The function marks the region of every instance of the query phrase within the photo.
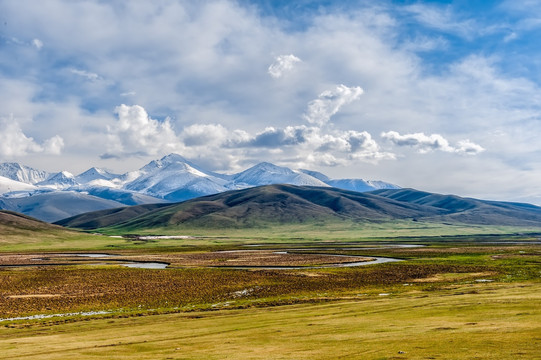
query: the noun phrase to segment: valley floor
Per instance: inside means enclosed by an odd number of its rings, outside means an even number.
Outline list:
[[[119,260],[167,261],[173,268],[161,269],[127,268],[111,260],[105,263],[99,258],[82,258],[58,252],[13,252],[0,254],[0,305],[0,351],[3,359],[258,359],[537,359],[541,353],[541,245],[536,237],[504,236],[483,238],[417,238],[408,241],[297,243],[239,244],[236,240],[230,244],[195,246],[158,247],[132,243],[131,248],[107,250]],[[405,261],[348,268],[313,268],[314,264],[329,264],[337,255],[355,256],[354,260],[374,256],[397,258]],[[234,266],[240,262],[251,266],[290,263],[301,269],[253,269],[213,268],[208,266]],[[107,252],[104,247],[94,252]]]

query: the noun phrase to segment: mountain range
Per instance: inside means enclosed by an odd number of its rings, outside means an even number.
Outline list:
[[[202,196],[216,194],[228,191],[273,184],[288,184],[302,186],[335,187],[354,191],[363,192],[381,189],[396,189],[400,187],[386,182],[357,179],[332,179],[319,172],[307,170],[294,170],[265,162],[256,165],[239,173],[228,175],[209,171],[189,161],[177,154],[170,154],[158,160],[154,160],[137,170],[121,174],[113,173],[103,169],[93,167],[76,176],[66,171],[54,173],[34,169],[18,163],[0,163],[0,209],[14,211],[28,215],[44,221],[52,222],[86,212],[115,208],[131,205],[178,202]]]
[[[140,205],[92,212],[59,221],[58,225],[88,230],[100,229],[127,232],[137,232],[154,229],[158,232],[162,229],[199,229],[252,228],[290,224],[315,224],[384,222],[398,220],[421,221],[435,223],[481,225],[534,226],[541,227],[541,207],[527,204],[479,200],[451,195],[441,195],[410,189],[388,189],[362,193],[329,187],[282,185],[266,185],[246,189],[229,191],[189,200],[181,203]]]

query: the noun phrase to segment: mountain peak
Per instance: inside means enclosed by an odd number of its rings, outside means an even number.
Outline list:
[[[180,162],[189,163],[189,161],[179,154],[173,153],[170,154],[165,156],[160,159],[160,162],[165,163]]]
[[[299,172],[294,171],[286,167],[278,166],[268,162],[262,162],[238,174],[233,177],[234,181],[239,184],[245,184],[250,186],[254,186],[276,184],[290,184],[297,185],[320,186],[328,186],[327,184],[309,175]]]
[[[45,171],[37,170],[21,164],[13,162],[9,162],[5,163],[0,163],[0,176],[1,176],[17,181],[29,184],[35,184],[45,180],[49,177],[49,173]]]
[[[65,171],[61,171],[51,176],[46,180],[38,183],[37,185],[49,187],[60,190],[68,188],[72,186],[79,185],[75,179],[74,175],[69,172]]]
[[[80,183],[84,184],[96,180],[111,180],[119,176],[111,173],[106,170],[97,167],[93,167],[76,176],[76,180]]]
[[[143,167],[141,170],[148,172],[154,171],[168,166],[172,164],[183,164],[181,165],[187,164],[191,165],[190,162],[180,155],[173,153],[165,156],[158,160],[153,160]]]

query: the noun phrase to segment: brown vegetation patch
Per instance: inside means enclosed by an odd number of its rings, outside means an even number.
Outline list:
[[[286,253],[274,251],[248,251],[216,252],[207,252],[152,254],[139,255],[135,254],[93,258],[77,256],[77,254],[50,254],[46,253],[24,254],[0,254],[0,266],[11,266],[50,265],[54,264],[73,265],[104,263],[112,264],[132,261],[139,262],[156,262],[169,263],[171,267],[204,267],[227,266],[252,266],[256,267],[273,266],[313,266],[368,261],[373,259],[365,256],[342,257],[319,254],[308,254]]]
[[[369,257],[364,256],[346,257],[341,257],[322,254],[308,254],[286,253],[274,251],[253,251],[247,250],[245,251],[190,253],[161,254],[157,255],[136,255],[127,257],[123,256],[120,259],[136,261],[148,261],[165,262],[170,263],[170,267],[181,266],[205,267],[210,266],[299,266],[325,265],[367,261],[373,260]]]
[[[8,269],[0,270],[0,318],[45,312],[59,313],[63,312],[116,309],[120,308],[145,309],[171,308],[224,303],[237,300],[241,291],[244,299],[276,299],[266,300],[268,304],[292,301],[299,295],[317,299],[317,294],[328,293],[331,298],[346,291],[363,291],[364,288],[374,286],[378,287],[409,282],[418,278],[425,278],[444,273],[480,273],[486,268],[474,266],[429,265],[417,265],[400,263],[370,267],[326,270],[317,272],[325,276],[305,276],[312,271],[278,271],[262,270],[254,271],[196,268],[158,270],[117,268],[83,268],[67,267],[27,268],[23,271]],[[45,297],[20,295],[62,294],[62,296]],[[248,293],[244,294],[244,289],[251,289]]]

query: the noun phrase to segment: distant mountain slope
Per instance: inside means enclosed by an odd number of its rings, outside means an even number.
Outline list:
[[[526,226],[541,226],[541,208],[532,205],[485,201],[445,195],[432,194],[409,189],[399,190],[381,190],[369,193],[360,193],[334,188],[285,185],[270,185],[233,191],[198,198],[175,204],[164,204],[157,206],[137,206],[114,210],[109,210],[80,215],[56,223],[66,226],[90,229],[107,226],[123,229],[129,231],[168,227],[191,228],[256,227],[260,226],[314,222],[325,222],[334,223],[344,221],[385,221],[401,219],[409,219],[466,224],[505,225]]]
[[[380,181],[367,181],[360,179],[341,179],[337,180],[328,180],[326,183],[330,186],[337,188],[354,191],[361,192],[367,192],[372,191],[376,189],[395,189],[400,188],[395,185]]]
[[[63,219],[54,223],[58,225],[87,230],[95,229],[114,225],[128,221],[140,215],[148,213],[156,209],[160,209],[171,204],[150,204],[146,205],[141,205],[109,209],[90,212]]]
[[[22,213],[44,221],[53,222],[68,217],[86,212],[124,206],[120,202],[108,200],[82,193],[76,192],[52,192],[48,193],[40,193],[29,197],[13,198],[7,198],[1,199],[0,205],[4,209]]]
[[[68,230],[59,226],[53,225],[16,212],[1,210],[0,213],[0,244],[18,241],[18,237],[35,237],[37,233],[43,236],[59,235],[68,233]]]
[[[541,218],[541,207],[529,204],[480,200],[471,198],[464,198],[454,195],[444,195],[436,194],[410,189],[389,189],[374,191],[371,193],[391,199],[413,204],[426,205],[442,209],[448,213],[430,219],[436,221],[447,221],[476,224],[511,225],[523,226],[524,225],[531,225],[538,226]]]

